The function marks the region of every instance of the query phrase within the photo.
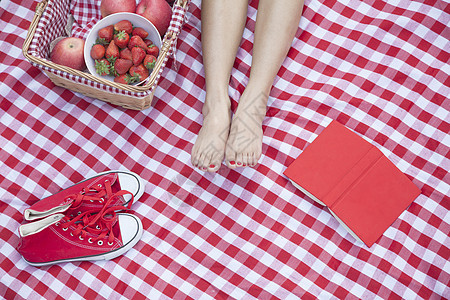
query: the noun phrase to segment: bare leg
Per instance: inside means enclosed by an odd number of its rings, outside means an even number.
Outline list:
[[[230,132],[226,147],[226,163],[231,168],[238,166],[255,166],[260,157],[262,150],[262,123],[265,116],[268,97],[274,80],[286,56],[298,28],[303,6],[303,0],[287,0],[281,1],[261,0],[259,1],[255,32],[255,38],[253,48],[253,55],[250,75],[248,84],[241,97],[231,125]]]
[[[225,1],[211,0],[203,0],[201,10],[202,47],[206,86],[206,96],[202,111],[203,115],[203,124],[191,153],[191,161],[193,165],[203,170],[212,171],[217,171],[223,160],[226,142],[228,137],[231,119],[230,102],[228,91],[230,76],[238,48],[241,41],[246,19],[248,6],[248,0],[229,0]]]

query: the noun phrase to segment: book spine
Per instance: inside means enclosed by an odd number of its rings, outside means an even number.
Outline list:
[[[339,182],[330,190],[324,198],[323,202],[328,203],[332,203],[328,206],[332,211],[344,197],[347,192],[364,176],[367,172],[383,155],[376,147],[372,146],[369,150],[351,169]]]

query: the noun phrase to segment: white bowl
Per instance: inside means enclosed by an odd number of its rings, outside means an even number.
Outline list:
[[[154,25],[148,20],[142,16],[134,13],[121,12],[123,13],[118,13],[109,15],[97,22],[94,26],[90,31],[86,39],[84,49],[84,58],[88,69],[91,74],[97,77],[107,79],[114,81],[114,76],[109,75],[105,76],[101,76],[96,72],[95,67],[95,63],[94,59],[90,56],[90,52],[92,47],[95,43],[98,36],[98,31],[106,26],[113,25],[122,20],[128,20],[132,23],[133,27],[141,27],[146,30],[149,34],[147,38],[148,39],[152,40],[153,44],[157,46],[160,51],[162,42],[159,33]],[[134,85],[141,84],[144,80],[138,83],[134,83]]]

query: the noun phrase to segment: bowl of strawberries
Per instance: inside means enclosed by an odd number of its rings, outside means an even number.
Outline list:
[[[154,25],[147,19],[137,14],[121,12],[107,16],[96,23],[87,36],[84,49],[84,56],[87,67],[90,73],[98,77],[108,79],[118,83],[127,84],[138,85],[144,82],[150,75],[158,57],[162,42],[159,33]]]

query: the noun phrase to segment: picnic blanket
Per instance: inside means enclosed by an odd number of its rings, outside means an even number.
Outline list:
[[[142,111],[128,110],[55,86],[45,74],[24,59],[21,50],[37,1],[1,0],[0,5],[0,207],[0,296],[9,299],[147,298],[152,299],[430,299],[450,298],[450,197],[450,28],[450,3],[441,0],[425,1],[395,0],[391,1],[307,0],[296,36],[271,90],[264,124],[263,153],[257,167],[232,170],[223,165],[216,174],[205,173],[191,166],[190,153],[202,123],[201,109],[205,96],[201,46],[201,0],[192,0],[176,48],[176,65],[171,58],[162,75],[152,107]],[[18,226],[23,223],[23,211],[38,200],[95,174],[109,169],[126,169],[137,173],[147,182],[144,195],[132,208],[143,222],[144,233],[141,241],[124,255],[110,261],[68,263],[38,268],[28,265],[16,250],[19,241]],[[358,243],[326,209],[295,188],[282,173],[286,168],[332,120],[337,120],[375,145],[421,189],[421,194],[371,248]],[[234,110],[248,80],[258,1],[251,1],[242,43],[231,76],[229,92]],[[81,17],[93,7],[88,0],[73,1],[72,13],[81,29],[91,20]]]

